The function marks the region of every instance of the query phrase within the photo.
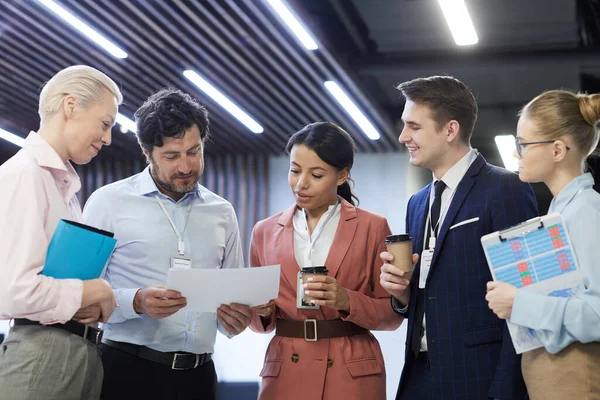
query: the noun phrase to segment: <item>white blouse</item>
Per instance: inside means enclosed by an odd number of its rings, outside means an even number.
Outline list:
[[[296,260],[300,268],[308,266],[324,266],[335,235],[340,220],[341,206],[339,200],[337,204],[329,206],[327,211],[322,215],[313,231],[312,236],[309,232],[307,222],[307,217],[304,209],[297,209],[293,217],[294,237],[294,252]]]

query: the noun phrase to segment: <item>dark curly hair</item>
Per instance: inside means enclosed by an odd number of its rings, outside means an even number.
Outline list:
[[[290,153],[294,145],[303,145],[314,151],[324,162],[334,167],[339,171],[345,168],[351,169],[354,161],[355,147],[354,139],[342,128],[332,123],[326,122],[316,122],[306,126],[291,136],[286,147],[286,153]],[[359,200],[351,190],[350,182],[354,183],[350,178],[338,187],[337,194],[353,205],[357,205]]]
[[[189,95],[179,90],[171,89],[163,89],[148,98],[134,115],[137,127],[136,136],[141,147],[149,152],[153,150],[154,146],[163,147],[163,137],[182,137],[185,131],[194,125],[198,127],[203,143],[209,134],[209,127],[208,112],[205,107]]]

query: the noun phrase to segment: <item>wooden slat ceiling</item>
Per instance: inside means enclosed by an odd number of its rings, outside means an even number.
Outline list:
[[[359,151],[376,152],[400,149],[392,125],[365,95],[356,81],[349,77],[326,49],[321,48],[315,52],[306,51],[286,29],[263,0],[142,1],[93,1],[65,0],[57,2],[127,52],[129,56],[123,60],[114,58],[34,0],[21,1],[1,0],[0,8],[0,126],[22,135],[38,127],[37,105],[39,92],[44,82],[61,69],[73,64],[87,64],[105,72],[121,85],[125,100],[119,111],[132,119],[134,112],[149,95],[164,87],[178,88],[199,98],[210,111],[212,138],[206,149],[210,153],[281,153],[289,136],[307,123],[325,120],[340,124],[354,137]],[[266,129],[263,134],[255,135],[183,77],[182,70],[194,69],[228,96]],[[370,141],[328,93],[322,83],[327,80],[336,80],[353,97],[383,135],[379,141]],[[133,134],[122,134],[117,127],[113,133],[113,145],[108,152],[125,157],[139,157],[139,150]]]

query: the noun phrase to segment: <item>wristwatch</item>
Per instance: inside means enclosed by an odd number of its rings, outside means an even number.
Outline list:
[[[393,310],[398,314],[406,318],[408,315],[408,305],[405,306],[400,303],[394,296],[391,296],[391,305]]]

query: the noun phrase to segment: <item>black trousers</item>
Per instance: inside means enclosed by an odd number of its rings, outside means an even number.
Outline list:
[[[102,400],[130,400],[135,399],[154,400],[216,400],[217,378],[214,365],[212,360],[194,369],[186,370],[172,370],[169,366],[145,360],[106,345],[101,343],[100,348],[104,370],[104,378],[101,397]]]

